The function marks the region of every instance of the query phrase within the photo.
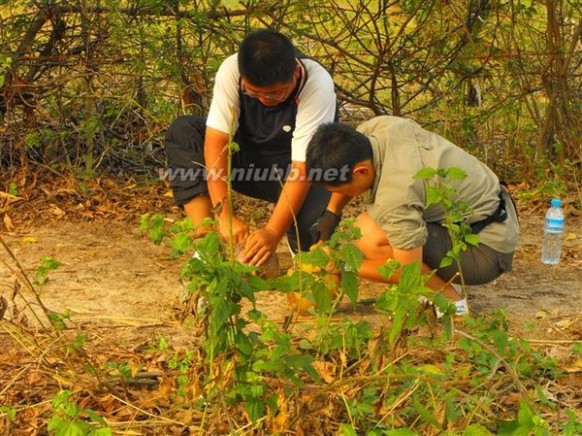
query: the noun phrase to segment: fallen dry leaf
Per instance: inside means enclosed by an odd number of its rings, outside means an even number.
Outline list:
[[[582,374],[582,359],[580,359],[573,363],[574,364],[561,366],[559,367],[568,373],[576,373],[581,372]]]
[[[277,401],[277,405],[279,410],[277,414],[274,418],[272,422],[272,430],[276,432],[283,432],[289,428],[289,409],[288,402],[284,394],[280,391]]]
[[[579,239],[579,235],[576,235],[578,234],[572,232],[568,232],[564,237],[564,241],[568,241],[577,239],[578,237]]]
[[[12,221],[12,220],[7,213],[3,216],[3,222],[6,229],[10,232],[14,230],[14,225]]]
[[[575,392],[582,392],[582,373],[570,373],[567,377],[563,377],[557,380],[558,384],[562,387],[571,389]]]
[[[49,212],[53,215],[57,217],[61,217],[65,216],[66,213],[61,208],[54,204],[50,204],[52,205],[49,205]]]
[[[312,364],[321,378],[322,377],[325,382],[329,384],[335,380],[333,376],[332,369],[332,363],[328,362],[317,361]]]

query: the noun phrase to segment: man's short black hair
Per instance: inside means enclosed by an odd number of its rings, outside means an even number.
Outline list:
[[[334,186],[338,186],[352,181],[352,169],[357,164],[372,158],[372,151],[369,138],[347,124],[337,123],[326,123],[320,125],[316,130],[308,145],[306,155],[306,165],[308,174],[320,174],[325,175],[318,180],[313,179],[313,183],[324,183]]]
[[[254,85],[259,86],[269,86],[282,83],[287,83],[291,82],[297,65],[296,60],[296,52],[294,46],[288,38],[282,34],[271,29],[262,29],[250,33],[245,37],[240,46],[238,56],[238,62],[240,75]]]

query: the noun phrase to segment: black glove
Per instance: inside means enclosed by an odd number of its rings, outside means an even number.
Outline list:
[[[339,215],[326,209],[320,218],[311,226],[310,231],[311,236],[314,242],[321,241],[325,241],[329,240],[333,233],[335,229],[341,220],[341,215]]]

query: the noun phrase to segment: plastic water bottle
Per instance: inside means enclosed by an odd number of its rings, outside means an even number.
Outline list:
[[[561,207],[562,203],[560,199],[556,198],[552,199],[550,204],[551,206],[546,213],[545,220],[544,235],[542,247],[542,263],[547,264],[554,265],[559,263],[561,254],[562,238],[564,227],[564,214]]]

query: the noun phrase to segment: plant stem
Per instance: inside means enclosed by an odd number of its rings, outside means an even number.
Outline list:
[[[29,279],[20,263],[12,251],[0,235],[0,244],[2,245],[14,262],[20,274],[22,280],[26,286],[32,293],[36,301],[40,307],[46,317],[54,328],[56,325],[51,319],[49,315],[49,310],[44,304],[41,300],[39,294],[32,283]],[[37,315],[35,311],[30,307],[30,303],[25,299],[26,304],[31,310],[33,314],[40,324],[43,329],[46,329],[46,327],[42,321]]]

